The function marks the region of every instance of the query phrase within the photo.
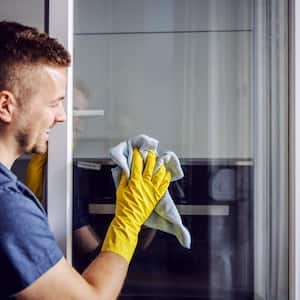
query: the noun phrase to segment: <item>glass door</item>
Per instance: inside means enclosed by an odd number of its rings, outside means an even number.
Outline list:
[[[72,190],[73,212],[72,242],[69,254],[76,269],[82,271],[98,251],[114,212],[115,192],[111,171],[115,164],[108,155],[110,148],[137,135],[144,134],[159,140],[159,153],[170,150],[177,154],[184,172],[184,178],[171,184],[169,191],[192,238],[191,250],[183,248],[173,236],[147,228],[143,229],[120,299],[136,299],[277,300],[289,299],[288,156],[288,2],[276,0],[170,0],[166,1],[144,0],[74,0],[74,24],[72,40],[74,44],[73,67],[73,129],[72,154],[73,186]]]

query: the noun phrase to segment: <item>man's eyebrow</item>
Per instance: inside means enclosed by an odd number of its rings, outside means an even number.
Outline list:
[[[66,99],[65,98],[65,96],[60,96],[62,97],[59,97],[53,100],[54,101],[58,101]]]
[[[53,104],[56,103],[63,101],[62,102],[66,99],[64,98],[66,97],[62,96],[51,100],[49,103]]]

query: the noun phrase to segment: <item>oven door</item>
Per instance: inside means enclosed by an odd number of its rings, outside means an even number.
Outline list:
[[[127,279],[119,299],[229,299],[244,300],[253,299],[254,273],[253,214],[253,165],[251,161],[229,161],[189,160],[188,164],[183,160],[182,166],[185,174],[184,179],[172,183],[169,189],[171,194],[182,217],[183,223],[190,231],[192,238],[192,245],[190,250],[182,247],[174,236],[145,227],[141,231],[137,249],[130,266]],[[82,205],[89,210],[89,222],[102,241],[107,228],[114,215],[115,190],[111,175],[112,164],[107,161],[85,161],[81,159],[74,162],[74,181],[75,209],[79,210]],[[79,271],[84,269],[90,261],[74,247],[73,264]]]

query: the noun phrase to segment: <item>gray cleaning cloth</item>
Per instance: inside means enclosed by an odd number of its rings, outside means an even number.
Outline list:
[[[179,213],[172,198],[168,191],[167,191],[157,205],[155,209],[146,221],[144,225],[154,229],[157,229],[176,236],[181,245],[189,249],[191,245],[191,237],[189,232],[183,224]],[[112,159],[118,166],[112,169],[112,173],[114,181],[116,187],[118,187],[120,180],[121,171],[124,170],[127,178],[130,178],[130,172],[133,152],[133,148],[138,148],[144,159],[145,162],[148,150],[153,150],[158,155],[157,151],[158,147],[158,142],[156,139],[143,135],[139,135],[121,143],[110,149],[110,154]],[[154,172],[159,169],[159,168],[163,162],[167,169],[171,174],[171,181],[175,181],[181,179],[184,175],[178,158],[175,153],[169,151],[158,157],[158,160]]]

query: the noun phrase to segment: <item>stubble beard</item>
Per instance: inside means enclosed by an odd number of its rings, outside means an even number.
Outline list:
[[[35,153],[38,154],[42,154],[46,152],[47,150],[47,142],[45,142],[45,145],[39,144],[38,141],[35,143],[34,144],[30,143],[30,135],[24,130],[20,130],[17,135],[16,138],[18,144],[19,150],[20,153],[25,154],[31,154]]]

